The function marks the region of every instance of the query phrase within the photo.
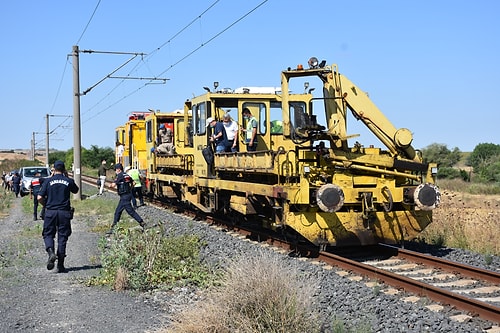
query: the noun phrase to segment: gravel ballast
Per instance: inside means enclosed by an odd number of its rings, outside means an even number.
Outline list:
[[[22,332],[151,332],[167,326],[171,316],[175,316],[178,311],[202,298],[202,292],[188,288],[178,288],[172,291],[152,291],[141,294],[111,291],[107,288],[85,286],[81,281],[98,273],[100,256],[97,245],[102,235],[89,231],[88,217],[76,217],[73,223],[73,233],[68,242],[67,274],[58,274],[54,271],[47,271],[45,266],[47,257],[41,237],[18,237],[37,223],[30,219],[31,215],[22,212],[21,199],[15,199],[9,215],[0,220],[2,227],[0,238],[2,267],[0,278],[0,316],[0,332],[24,331]],[[442,312],[434,312],[424,307],[434,302],[425,299],[412,303],[404,302],[402,294],[390,296],[381,292],[385,287],[368,287],[365,280],[357,282],[338,275],[337,268],[329,270],[318,265],[279,253],[255,243],[245,241],[180,215],[147,206],[139,208],[139,214],[151,225],[161,220],[168,234],[196,233],[208,244],[201,251],[203,262],[220,267],[226,265],[224,258],[232,258],[243,255],[252,256],[267,250],[279,257],[306,279],[310,277],[321,282],[312,301],[319,312],[324,332],[331,332],[338,321],[342,321],[346,329],[373,332],[483,332],[493,324],[475,317],[463,323],[454,321],[450,317],[462,312],[446,307]],[[494,256],[491,265],[486,265],[484,256],[456,249],[448,249],[439,254],[446,258],[481,267],[500,270],[500,259]],[[117,204],[117,197],[109,192],[93,200],[111,200],[109,204]],[[429,247],[428,252],[438,251]]]

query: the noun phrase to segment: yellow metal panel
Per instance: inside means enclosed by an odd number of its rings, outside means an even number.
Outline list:
[[[361,218],[361,214],[356,212],[345,212],[328,213],[320,212],[288,212],[286,216],[286,224],[298,232],[310,241],[316,245],[326,244],[344,246],[349,245],[368,245],[383,242],[393,244],[416,237],[431,221],[431,213],[428,211],[417,211],[411,212],[397,211],[388,213],[380,212],[376,212],[374,222],[369,223]]]
[[[194,182],[193,177],[194,176],[180,176],[164,174],[150,174],[148,178],[158,180],[164,182],[170,182],[183,185],[192,186]]]
[[[230,208],[231,208],[240,213],[246,215],[251,214],[255,214],[256,212],[248,200],[246,196],[242,196],[232,195],[230,199]]]
[[[270,173],[274,172],[274,168],[273,157],[270,151],[260,151],[255,153],[231,153],[215,154],[215,158],[214,158],[216,170],[243,171],[256,171]]]

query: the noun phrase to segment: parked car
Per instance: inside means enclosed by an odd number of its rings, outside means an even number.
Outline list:
[[[31,190],[31,182],[37,172],[39,172],[41,178],[50,176],[51,172],[50,168],[42,166],[30,166],[26,167],[21,167],[19,170],[19,174],[21,178],[21,186],[20,193],[22,197],[29,194]]]

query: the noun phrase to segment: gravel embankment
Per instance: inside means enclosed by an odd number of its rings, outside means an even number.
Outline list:
[[[41,237],[18,237],[26,228],[35,225],[28,214],[23,214],[19,200],[15,201],[10,216],[0,219],[1,230],[0,245],[2,249],[0,277],[0,332],[24,331],[22,332],[150,332],[168,325],[168,318],[185,306],[200,299],[199,293],[189,288],[180,288],[171,292],[155,291],[139,295],[126,292],[113,292],[106,288],[86,287],[80,281],[99,272],[97,241],[102,236],[88,231],[88,222],[74,218],[73,233],[68,243],[67,274],[59,274],[45,269],[46,255]],[[335,319],[343,320],[347,329],[355,330],[361,328],[376,332],[482,332],[492,324],[476,318],[464,323],[453,322],[449,317],[459,312],[449,308],[437,314],[424,307],[425,300],[416,304],[403,302],[401,295],[389,296],[365,285],[366,281],[354,282],[335,273],[337,269],[330,270],[287,256],[286,261],[304,276],[310,276],[321,281],[313,301],[320,311],[324,324],[324,332],[331,332]],[[188,222],[187,218],[150,207],[141,207],[138,212],[150,223],[162,221],[168,233],[198,233],[208,244],[202,251],[203,260],[210,264],[224,266],[224,258],[242,255],[251,256],[259,251],[273,251],[251,243],[243,241],[201,223]],[[483,256],[453,249],[441,252],[444,257],[482,267],[486,266]],[[106,193],[98,200],[113,200],[111,204],[116,204],[116,196]],[[500,269],[500,259],[495,257],[489,268]],[[276,253],[272,254],[283,258],[283,254]]]
[[[288,263],[303,275],[319,278],[321,282],[320,286],[313,302],[319,309],[324,322],[325,332],[333,332],[331,325],[335,319],[343,320],[347,329],[363,329],[368,326],[372,332],[482,332],[493,324],[474,317],[470,322],[460,323],[453,321],[449,317],[461,312],[448,308],[438,314],[427,309],[423,306],[432,303],[430,300],[423,300],[415,304],[402,302],[403,295],[390,296],[377,291],[373,288],[365,285],[366,281],[356,282],[335,273],[338,269],[326,270],[319,266],[290,257]],[[219,262],[221,258],[238,256],[244,254],[249,256],[263,250],[261,246],[239,240],[239,239],[208,227],[203,224],[193,224],[187,225],[184,218],[174,214],[169,216],[167,222],[171,227],[171,232],[194,232],[203,236],[208,245],[201,253],[207,262]],[[447,249],[442,256],[449,259],[456,260],[473,265],[486,267],[483,256],[455,249]],[[162,219],[162,212],[151,210],[148,218],[157,219]],[[493,263],[487,267],[500,270],[500,258],[494,258]],[[181,302],[190,299],[180,296]],[[156,302],[162,297],[155,295]],[[192,292],[188,290],[183,291],[188,295]],[[175,301],[167,297],[171,304]],[[284,255],[276,252],[277,257]]]

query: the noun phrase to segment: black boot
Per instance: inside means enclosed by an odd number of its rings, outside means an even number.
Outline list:
[[[52,248],[48,248],[47,251],[49,258],[48,256],[47,267],[48,270],[52,270],[53,269],[55,264],[54,264],[57,258],[56,254],[55,254],[53,249]]]
[[[140,231],[144,232],[146,228],[147,227],[145,222],[144,221],[140,221],[142,222],[139,222],[139,224],[142,230]]]
[[[113,234],[115,226],[116,226],[116,224],[112,224],[112,226],[110,228],[106,233],[107,236],[108,234],[108,236],[112,234]]]
[[[58,273],[67,273],[67,271],[65,267],[64,266],[65,255],[58,254],[58,261],[57,265]]]

